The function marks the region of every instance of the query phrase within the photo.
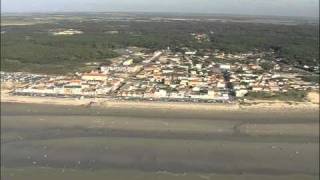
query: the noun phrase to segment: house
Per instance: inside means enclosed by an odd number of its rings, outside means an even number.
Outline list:
[[[81,78],[83,79],[81,80],[90,81],[105,81],[107,80],[107,76],[104,74],[96,72],[93,71],[93,72],[83,74]]]
[[[262,91],[264,89],[262,87],[258,86],[254,86],[252,89],[252,91],[257,92]]]
[[[198,52],[196,51],[187,51],[186,50],[185,55],[194,55]]]
[[[196,68],[199,70],[203,69],[202,68],[202,64],[196,64]]]
[[[280,90],[280,87],[278,86],[270,86],[270,91],[277,92],[281,91]]]
[[[239,89],[241,90],[236,90],[236,97],[244,97],[247,93],[248,95],[248,90],[244,89]]]
[[[82,93],[82,87],[78,85],[65,85],[64,88],[64,93],[62,94],[69,95],[81,95]]]
[[[229,64],[220,64],[220,69],[225,70],[230,70],[231,69],[231,65]]]
[[[198,92],[202,89],[200,87],[196,86],[197,87],[193,87],[192,89],[193,90],[191,91]]]
[[[208,97],[209,99],[213,99],[216,95],[215,91],[213,89],[209,89],[208,92]]]
[[[161,89],[159,90],[154,93],[155,97],[159,98],[163,98],[167,97],[167,91],[165,89]]]
[[[132,60],[134,59],[130,59],[123,62],[123,64],[124,66],[128,66],[132,65],[134,61]]]
[[[220,59],[224,59],[225,55],[225,53],[219,53],[221,54],[217,54],[215,57]]]
[[[56,36],[61,35],[71,35],[82,34],[83,32],[78,30],[68,29],[68,30],[56,32],[51,33]]]
[[[217,83],[217,87],[220,88],[226,88],[226,84],[227,83],[220,81]]]

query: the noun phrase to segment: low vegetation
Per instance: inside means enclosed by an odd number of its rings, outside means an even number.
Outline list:
[[[274,93],[268,92],[251,92],[247,94],[246,99],[271,100],[291,101],[305,101],[308,92],[304,91],[292,90],[287,91],[289,92],[278,92]]]
[[[319,83],[320,82],[319,75],[312,75],[308,76],[301,76],[301,79],[305,81],[310,82]]]

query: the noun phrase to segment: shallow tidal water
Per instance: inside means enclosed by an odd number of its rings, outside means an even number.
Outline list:
[[[317,179],[319,172],[319,113],[310,111],[298,112],[284,112],[212,111],[150,109],[120,108],[96,108],[64,106],[27,104],[1,103],[1,179],[84,179],[221,179]]]

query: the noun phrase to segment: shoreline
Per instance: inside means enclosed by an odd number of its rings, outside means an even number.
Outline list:
[[[199,103],[177,102],[146,101],[115,100],[102,98],[90,99],[63,98],[45,97],[18,96],[12,96],[5,93],[1,93],[1,103],[11,103],[34,104],[61,105],[70,106],[83,106],[103,108],[124,108],[147,109],[159,109],[182,110],[191,110],[214,111],[249,111],[253,110],[258,111],[282,111],[286,110],[297,111],[302,111],[306,110],[319,111],[319,104],[315,104],[310,102],[295,102],[273,101],[248,101],[244,104],[241,104],[238,102],[231,104],[221,104]]]

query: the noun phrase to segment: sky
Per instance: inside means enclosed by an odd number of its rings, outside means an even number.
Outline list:
[[[312,17],[316,16],[319,17],[319,0],[1,0],[1,12],[19,12],[23,13],[28,12],[115,12],[113,11],[122,12],[168,12],[191,13],[203,13],[226,14],[260,15],[294,16],[307,16]]]

